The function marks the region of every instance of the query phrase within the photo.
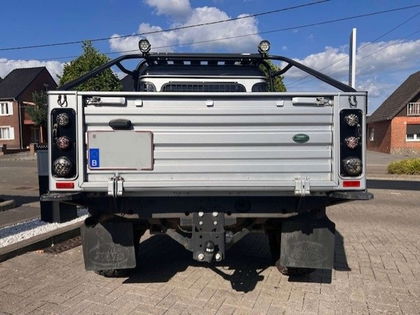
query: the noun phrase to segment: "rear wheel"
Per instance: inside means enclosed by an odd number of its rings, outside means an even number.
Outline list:
[[[301,276],[312,273],[315,270],[311,268],[306,268],[288,267],[280,265],[281,242],[281,231],[275,230],[277,231],[267,231],[267,235],[268,237],[271,256],[273,265],[275,265],[281,274],[288,276]]]

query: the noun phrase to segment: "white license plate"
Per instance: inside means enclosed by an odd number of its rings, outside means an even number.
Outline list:
[[[117,131],[88,131],[88,166],[90,170],[118,169],[131,170],[153,170],[153,133],[146,131],[119,130]]]

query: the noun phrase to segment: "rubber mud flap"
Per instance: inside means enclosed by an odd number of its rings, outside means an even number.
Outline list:
[[[280,251],[280,263],[282,266],[302,268],[329,269],[333,269],[334,259],[335,235],[335,224],[326,217],[320,218],[315,218],[311,215],[307,215],[287,220],[282,223],[282,227]]]
[[[86,270],[90,270],[94,271],[110,269],[128,269],[136,267],[136,257],[133,236],[133,227],[132,223],[124,222],[108,222],[104,223],[99,223],[92,227],[85,224],[81,225],[81,230],[83,253]]]

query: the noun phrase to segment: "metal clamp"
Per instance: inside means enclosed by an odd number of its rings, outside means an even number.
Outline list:
[[[115,176],[111,178],[108,182],[108,195],[113,197],[115,198],[123,195],[123,185],[124,179],[120,176],[117,173]]]
[[[295,195],[302,196],[309,195],[310,193],[310,181],[309,177],[304,177],[306,178],[296,178],[295,181]]]

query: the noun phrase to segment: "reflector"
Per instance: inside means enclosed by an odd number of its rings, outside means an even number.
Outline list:
[[[360,181],[343,181],[343,187],[360,187]]]
[[[59,189],[73,189],[74,187],[74,183],[72,182],[57,182],[56,184],[56,188]]]

